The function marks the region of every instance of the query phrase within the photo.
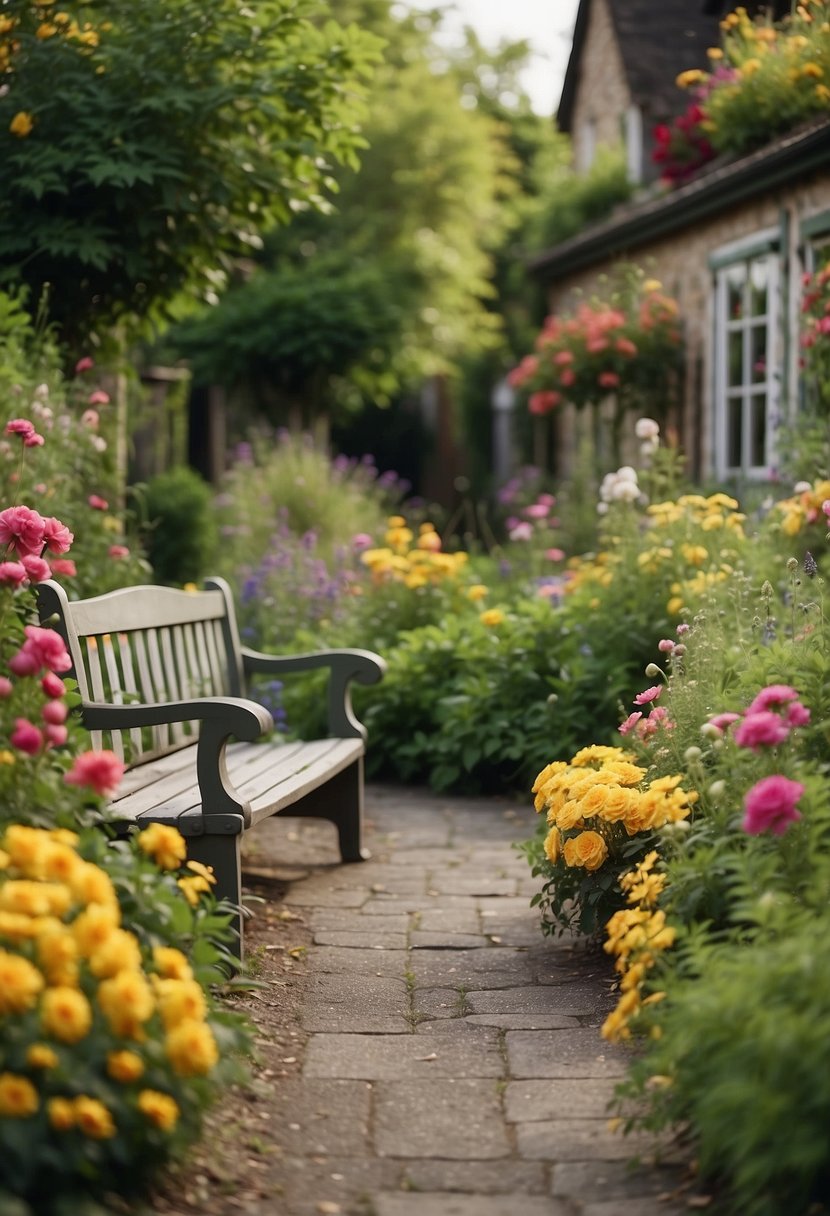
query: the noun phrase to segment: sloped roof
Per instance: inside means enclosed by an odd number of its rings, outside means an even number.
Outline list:
[[[526,265],[545,282],[566,276],[612,259],[629,258],[639,249],[772,190],[783,188],[811,173],[827,171],[830,164],[830,119],[822,117],[805,124],[763,147],[738,158],[713,162],[686,184],[674,190],[659,193],[620,207],[606,219],[590,226],[564,242],[531,258]]]
[[[678,73],[690,68],[704,68],[708,66],[706,50],[720,41],[719,16],[703,10],[704,0],[607,0],[614,26],[632,101],[642,107],[654,121],[664,120],[683,110],[687,100],[675,83]],[[579,82],[582,50],[586,36],[591,7],[597,0],[580,0],[575,26],[573,42],[557,114],[557,124],[562,131],[570,131],[576,91]]]

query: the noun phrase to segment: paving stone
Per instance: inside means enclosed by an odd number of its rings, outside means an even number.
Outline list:
[[[258,1209],[269,1216],[320,1216],[321,1211],[348,1213],[355,1211],[353,1204],[355,1197],[364,1197],[374,1192],[394,1191],[399,1186],[402,1169],[400,1163],[367,1155],[351,1157],[339,1156],[314,1160],[306,1156],[289,1157],[279,1160],[276,1172],[277,1187],[268,1191],[266,1175],[267,1206]]]
[[[455,975],[466,972],[479,972],[485,974],[496,972],[512,974],[516,983],[528,982],[529,976],[526,953],[518,949],[489,944],[485,947],[466,950],[445,949],[441,947],[420,951],[412,956],[411,963],[416,976],[420,977],[444,973]]]
[[[419,1079],[433,1077],[478,1078],[501,1077],[503,1068],[496,1031],[491,1031],[488,1038],[469,1037],[465,1040],[447,1040],[436,1034],[390,1035],[355,1034],[314,1034],[308,1043],[302,1073],[310,1077],[379,1080]]]
[[[305,882],[289,888],[284,897],[284,902],[291,907],[304,907],[355,908],[363,906],[370,897],[370,890],[362,888],[336,889],[328,888],[309,888]]]
[[[449,1079],[437,1078],[402,1082],[378,1082],[374,1088],[374,1110],[373,1135],[376,1152],[382,1156],[402,1158],[432,1156],[447,1159],[467,1159],[475,1155],[487,1159],[508,1157],[511,1148],[501,1111],[501,1100],[494,1080]]]
[[[417,1191],[475,1193],[481,1195],[542,1194],[548,1191],[548,1169],[543,1163],[508,1160],[485,1161],[480,1159],[452,1161],[430,1158],[405,1163],[403,1187]],[[523,1216],[519,1208],[516,1216]]]
[[[363,948],[378,951],[392,950],[403,951],[407,948],[407,932],[393,933],[384,933],[367,931],[343,930],[314,930],[313,937],[315,944],[340,947]]]
[[[576,1017],[556,1014],[497,1014],[469,1014],[464,1018],[468,1024],[472,1024],[509,1030],[526,1030],[533,1031],[547,1029],[577,1028],[581,1025]]]
[[[516,1028],[507,1033],[505,1041],[510,1075],[515,1078],[566,1078],[583,1077],[588,1078],[619,1077],[625,1072],[629,1056],[624,1050],[605,1044],[595,1029],[562,1030],[558,1029],[529,1031]]]
[[[613,1096],[613,1085],[606,1079],[580,1078],[575,1080],[557,1079],[511,1081],[505,1089],[505,1116],[510,1123],[518,1123],[557,1119],[566,1115],[574,1119],[610,1117],[609,1105]]]
[[[462,1016],[464,1006],[462,993],[452,988],[433,988],[431,989],[416,989],[413,996],[413,1002],[414,1012],[417,1017],[425,1019],[453,1019]]]
[[[372,915],[370,920],[364,909],[335,909],[328,908],[311,910],[307,915],[307,922],[315,933],[321,931],[391,933],[408,933],[410,917],[406,912],[391,913],[387,915]]]
[[[359,974],[376,976],[381,975],[395,977],[402,981],[408,967],[408,953],[404,950],[378,950],[366,948],[321,945],[314,948],[307,953],[307,966],[310,973],[328,973],[342,975]]]
[[[387,891],[376,893],[362,905],[361,912],[365,915],[384,915],[406,913],[421,913],[438,909],[443,910],[454,908],[470,909],[470,897],[459,895],[433,893],[420,895],[402,894]]]
[[[648,1136],[612,1134],[608,1129],[608,1119],[568,1119],[516,1123],[515,1128],[519,1156],[528,1159],[561,1162],[590,1160],[598,1165],[606,1161],[627,1161],[641,1154],[651,1155],[655,1150],[655,1140]]]
[[[682,1216],[688,1216],[689,1206],[684,1202],[678,1201],[672,1204],[658,1198],[646,1198],[635,1196],[628,1199],[615,1199],[611,1201],[585,1204],[580,1210],[582,1216]]]
[[[425,931],[419,930],[411,932],[410,939],[410,945],[412,949],[444,949],[459,950],[463,949],[487,947],[492,944],[487,937],[478,934],[454,933],[443,931]]]
[[[481,935],[480,919],[474,907],[470,907],[468,902],[468,907],[460,907],[429,909],[417,915],[416,922],[413,926],[413,931],[432,933],[465,934]]]
[[[559,1013],[574,1016],[596,1015],[598,1003],[601,999],[594,987],[583,985],[554,985],[544,987],[526,986],[494,990],[469,991],[468,1004],[472,1013],[517,1013],[528,1014],[543,1013],[554,1014]]]
[[[369,1150],[368,1136],[370,1112],[371,1084],[363,1081],[319,1080],[297,1077],[279,1078],[274,1087],[278,1115],[269,1127],[282,1151],[291,1155],[309,1155],[366,1156]]]
[[[420,1192],[416,1193],[380,1193],[372,1196],[372,1206],[373,1216],[573,1216],[573,1209],[546,1198],[523,1195],[518,1209],[515,1199],[510,1196],[492,1195],[465,1195],[442,1192]]]
[[[470,873],[466,869],[457,871],[433,872],[428,889],[439,894],[449,894],[477,896],[514,896],[516,892],[516,879]]]
[[[403,980],[364,975],[340,974],[310,975],[306,1004],[302,1012],[302,1023],[305,1029],[312,1032],[360,1032],[374,1034],[402,1034],[410,1032],[408,991]]]
[[[555,1165],[552,1172],[551,1195],[576,1198],[580,1203],[605,1203],[621,1199],[634,1199],[669,1195],[688,1180],[688,1171],[678,1166],[633,1167],[629,1162],[615,1162],[575,1161]]]

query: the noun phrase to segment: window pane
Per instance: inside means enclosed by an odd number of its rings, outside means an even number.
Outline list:
[[[742,422],[742,398],[733,398],[727,401],[727,468],[740,468],[742,464],[741,454]]]
[[[765,395],[755,394],[751,399],[750,407],[751,413],[750,456],[750,463],[752,467],[760,467],[766,465],[767,408]]]
[[[742,318],[744,314],[744,306],[743,301],[746,276],[746,265],[741,264],[729,268],[726,274],[727,320],[736,320]]]
[[[741,387],[744,383],[743,358],[744,340],[743,331],[739,330],[728,333],[728,387]]]
[[[765,382],[767,375],[767,330],[766,325],[757,325],[752,327],[750,338],[751,379],[753,383]]]
[[[749,301],[750,315],[756,316],[767,314],[767,293],[769,274],[769,263],[766,259],[753,261],[750,270]]]

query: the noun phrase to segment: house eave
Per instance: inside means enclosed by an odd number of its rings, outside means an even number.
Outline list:
[[[587,268],[595,264],[627,253],[692,225],[819,168],[830,169],[830,122],[824,120],[749,155],[703,174],[693,181],[671,192],[627,207],[609,219],[594,225],[559,245],[528,260],[528,269],[544,281]]]

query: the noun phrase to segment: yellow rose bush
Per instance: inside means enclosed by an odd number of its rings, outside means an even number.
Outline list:
[[[231,1058],[248,1044],[242,1019],[219,1010],[208,991],[222,957],[207,935],[221,935],[222,920],[211,900],[193,903],[180,887],[194,876],[209,890],[213,875],[203,867],[187,869],[183,839],[174,829],[154,824],[131,842],[109,843],[101,830],[45,829],[12,822],[0,832],[0,1192],[26,1200],[45,1213],[53,1196],[131,1190],[198,1133],[202,1113],[220,1083],[236,1074]]]
[[[636,763],[634,754],[617,747],[593,745],[578,751],[569,762],[556,761],[543,768],[533,786],[536,812],[544,816],[543,857],[537,860],[532,872],[543,877],[543,887],[533,902],[542,907],[544,931],[574,929],[593,936],[625,902],[625,884],[621,876],[648,853],[660,828],[688,819],[698,796],[696,791],[683,789],[681,775],[649,776],[646,768]],[[534,842],[529,842],[528,857],[534,856]]]

